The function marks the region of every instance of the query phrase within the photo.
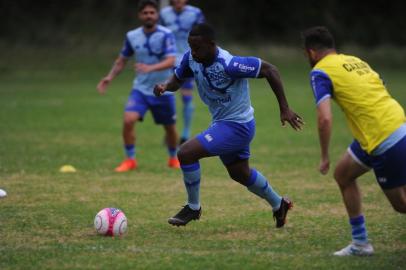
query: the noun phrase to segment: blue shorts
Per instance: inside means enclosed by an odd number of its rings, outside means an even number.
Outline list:
[[[194,83],[193,85],[194,79],[192,78],[188,78],[190,79],[186,79],[181,86],[181,89],[187,90],[191,90],[189,91],[193,90],[193,89]]]
[[[125,107],[125,112],[136,112],[140,114],[142,122],[144,116],[148,109],[150,110],[153,116],[155,123],[165,125],[171,125],[176,123],[176,110],[175,99],[174,95],[163,95],[159,97],[152,96],[146,95],[135,89],[133,89],[129,96],[128,100]]]
[[[245,160],[250,158],[250,144],[255,134],[255,120],[251,120],[250,122],[244,123],[239,123],[228,121],[217,121],[211,124],[209,128],[198,135],[197,138],[199,141],[208,152],[214,156],[219,156],[223,163],[223,164],[227,165],[239,160]]]
[[[366,168],[373,168],[377,180],[382,189],[391,189],[406,185],[406,136],[405,136],[390,148],[383,153],[378,155],[370,155],[362,149],[358,141],[354,140],[348,149],[349,154],[353,157],[356,162]]]

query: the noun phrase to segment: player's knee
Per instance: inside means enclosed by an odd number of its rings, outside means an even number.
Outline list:
[[[184,147],[180,147],[180,148],[177,153],[177,156],[181,164],[184,163],[190,163],[191,161],[192,156],[192,152],[188,150],[188,149]]]
[[[344,188],[351,182],[349,178],[339,170],[336,169],[333,176],[336,182],[340,188]]]
[[[125,127],[132,127],[136,121],[134,118],[130,117],[125,117],[123,123]]]
[[[336,170],[335,169],[333,176],[338,185],[340,185],[340,182],[341,184],[343,178],[341,174]]]
[[[249,172],[235,171],[229,171],[229,175],[231,179],[244,185],[248,182],[249,178]]]

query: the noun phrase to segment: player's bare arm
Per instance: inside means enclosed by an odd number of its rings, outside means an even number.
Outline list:
[[[317,111],[317,117],[318,129],[319,139],[321,150],[321,156],[319,168],[320,173],[327,174],[329,170],[330,161],[329,160],[329,144],[331,136],[332,122],[331,102],[329,98],[326,98],[318,104]]]
[[[163,84],[159,84],[154,87],[154,93],[156,96],[160,96],[166,91],[174,92],[178,90],[181,86],[183,82],[183,81],[178,79],[174,74],[167,82]]]
[[[163,70],[170,68],[172,68],[175,64],[176,57],[174,56],[168,56],[162,61],[158,63],[154,64],[137,63],[134,65],[136,72],[141,73],[146,73]]]
[[[278,101],[280,110],[280,118],[282,125],[285,125],[285,120],[296,130],[300,130],[304,123],[301,117],[290,109],[285,95],[283,85],[280,76],[279,72],[276,67],[269,63],[262,61],[261,64],[261,68],[259,73],[258,78],[266,78],[274,93]]]
[[[110,83],[124,68],[127,62],[127,58],[123,57],[124,56],[119,56],[115,61],[109,73],[105,77],[101,79],[97,86],[97,89],[100,94],[104,94],[105,93],[107,88]]]

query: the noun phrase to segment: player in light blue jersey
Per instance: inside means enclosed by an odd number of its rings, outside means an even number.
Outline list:
[[[301,118],[289,108],[277,69],[272,65],[255,57],[246,57],[234,56],[217,46],[214,40],[214,31],[208,24],[197,24],[191,31],[188,40],[191,50],[185,54],[181,63],[176,69],[175,73],[167,83],[155,86],[154,92],[157,96],[177,90],[185,79],[194,77],[200,97],[209,108],[212,115],[212,123],[208,129],[183,144],[178,153],[185,185],[188,195],[188,203],[173,217],[169,218],[168,222],[173,225],[180,226],[185,225],[192,220],[199,219],[201,212],[199,196],[200,179],[201,177],[199,160],[205,157],[219,156],[232,179],[247,187],[252,192],[265,200],[271,205],[277,228],[284,226],[287,213],[293,204],[289,199],[279,196],[262,174],[249,166],[250,148],[250,143],[255,133],[254,111],[251,105],[247,78],[266,78],[277,98],[280,110],[280,119],[283,125],[286,121],[296,130],[300,130],[303,123]]]
[[[124,146],[127,157],[115,170],[121,172],[132,170],[137,168],[134,126],[137,121],[142,121],[145,113],[150,109],[156,124],[163,124],[166,134],[166,139],[169,155],[168,166],[172,168],[179,168],[179,162],[176,156],[178,135],[177,134],[175,124],[176,119],[175,100],[174,96],[171,92],[160,97],[155,97],[153,91],[155,84],[164,82],[171,73],[174,66],[176,51],[174,36],[170,30],[157,24],[159,17],[158,4],[152,0],[143,0],[139,2],[138,11],[139,20],[142,22],[142,26],[127,33],[122,51],[107,76],[100,81],[97,88],[100,93],[104,94],[109,84],[124,68],[129,58],[134,56],[136,62],[135,66],[137,75],[133,83],[133,89],[128,99],[125,109],[122,134],[124,142]]]
[[[190,49],[188,43],[188,35],[193,26],[199,23],[203,23],[205,19],[202,11],[198,8],[187,4],[187,0],[172,0],[171,5],[162,9],[160,13],[160,23],[172,30],[175,36],[177,49],[176,67],[179,65],[184,54],[186,52]],[[183,106],[183,129],[181,135],[180,144],[184,143],[190,136],[192,117],[194,111],[194,107],[192,101],[193,97],[192,93],[193,87],[193,79],[188,79],[183,82],[181,89]]]

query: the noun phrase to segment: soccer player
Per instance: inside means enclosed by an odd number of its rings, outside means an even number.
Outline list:
[[[155,84],[164,82],[171,73],[175,62],[176,49],[174,36],[170,30],[157,24],[159,17],[158,4],[152,0],[140,0],[138,7],[138,16],[143,26],[130,31],[126,35],[124,45],[110,72],[99,83],[97,87],[100,94],[104,94],[109,84],[124,68],[128,60],[131,56],[135,57],[136,64],[135,64],[137,75],[133,84],[133,88],[126,105],[124,114],[122,135],[124,142],[124,148],[127,158],[114,170],[118,172],[123,172],[136,169],[137,165],[134,127],[137,121],[142,121],[145,113],[149,109],[152,113],[155,123],[163,125],[166,133],[166,139],[169,155],[168,166],[172,168],[179,168],[179,162],[176,156],[178,136],[176,130],[175,124],[176,112],[174,95],[171,92],[160,97],[154,97],[153,90]]]
[[[279,104],[281,124],[289,123],[296,130],[300,129],[303,123],[301,118],[289,108],[278,71],[274,66],[256,57],[246,57],[234,56],[216,45],[213,28],[204,22],[193,27],[189,35],[188,40],[191,50],[185,53],[180,65],[175,69],[175,73],[166,84],[157,85],[154,90],[155,94],[159,96],[167,92],[172,92],[177,90],[186,79],[194,77],[202,101],[208,106],[212,116],[212,123],[208,129],[181,145],[178,155],[181,165],[184,182],[188,196],[188,203],[174,216],[167,221],[173,225],[180,226],[185,225],[192,220],[200,219],[201,211],[199,196],[200,181],[201,177],[199,160],[205,157],[219,156],[232,179],[247,187],[249,191],[264,199],[271,205],[277,228],[284,226],[287,213],[293,204],[289,199],[281,197],[272,187],[264,175],[249,166],[250,148],[250,143],[255,133],[254,111],[251,105],[247,78],[266,78],[274,92]]]
[[[406,120],[404,111],[398,102],[390,96],[383,82],[377,73],[364,61],[356,57],[337,53],[333,37],[326,27],[313,27],[302,32],[305,50],[312,69],[310,76],[312,89],[316,100],[317,110],[318,131],[321,149],[321,158],[319,170],[322,174],[327,174],[330,165],[329,154],[329,143],[331,135],[332,125],[331,98],[335,100],[344,113],[353,136],[355,138],[335,168],[334,177],[340,189],[347,212],[352,230],[352,243],[333,254],[338,256],[357,255],[372,255],[374,251],[368,239],[364,216],[361,209],[361,196],[357,181],[358,177],[373,169],[377,180],[387,198],[395,210],[401,213],[406,213]]]
[[[190,31],[194,25],[204,22],[205,19],[201,10],[198,8],[187,4],[187,0],[172,0],[171,5],[162,9],[160,13],[160,23],[172,30],[175,35],[177,50],[176,66],[179,65],[184,53],[189,50],[187,39]],[[181,134],[180,145],[190,138],[192,117],[194,111],[194,107],[192,101],[193,97],[192,93],[193,87],[193,79],[189,79],[184,81],[181,87],[182,100],[183,104],[183,129]]]

